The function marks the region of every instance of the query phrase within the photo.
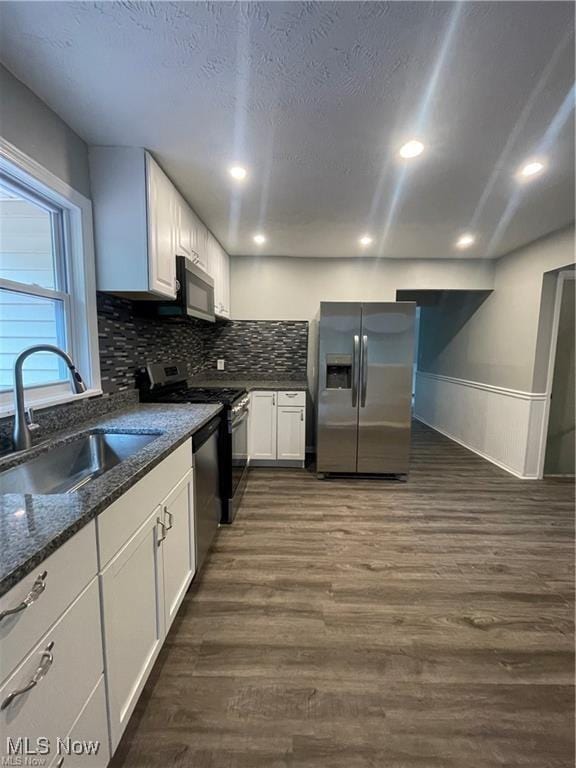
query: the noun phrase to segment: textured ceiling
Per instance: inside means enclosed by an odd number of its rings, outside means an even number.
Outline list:
[[[230,252],[302,256],[379,255],[398,258],[497,256],[571,222],[574,208],[573,154],[574,6],[569,2],[389,3],[168,3],[0,2],[0,50],[3,63],[46,102],[89,143],[145,146],[151,149],[188,200]],[[520,186],[513,176],[520,162],[535,153],[546,154],[550,168],[545,176]],[[400,143],[417,134],[428,147],[420,159],[403,164],[395,154]],[[463,254],[452,247],[457,234],[470,228],[478,233],[478,245]],[[225,171],[234,159],[249,167],[249,178],[238,188]],[[356,240],[366,231],[374,236],[374,245],[362,252]],[[265,231],[269,242],[259,250],[251,240],[255,230]]]

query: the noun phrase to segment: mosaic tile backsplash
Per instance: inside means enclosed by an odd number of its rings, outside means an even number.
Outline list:
[[[98,294],[98,319],[102,385],[103,390],[110,393],[134,387],[135,372],[143,363],[173,360],[186,363],[190,376],[208,373],[217,377],[248,376],[253,379],[301,379],[306,378],[308,334],[308,323],[304,321],[218,321],[214,324],[201,321],[171,324],[147,316],[138,303],[104,294]],[[217,358],[225,358],[225,372],[216,371]]]
[[[134,391],[136,370],[145,363],[171,360],[186,363],[190,376],[210,374],[210,378],[234,378],[298,380],[306,379],[308,332],[308,323],[304,321],[219,321],[213,324],[196,320],[178,324],[165,323],[149,316],[141,304],[99,292],[97,299],[102,390],[107,397],[89,399],[38,411],[36,420],[42,427],[35,440],[44,439],[48,434],[137,401],[137,395]],[[11,449],[12,417],[0,418],[0,455]],[[217,358],[225,358],[225,372],[216,371]]]

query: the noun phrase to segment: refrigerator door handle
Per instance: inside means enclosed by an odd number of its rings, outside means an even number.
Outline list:
[[[362,351],[361,374],[361,401],[360,403],[361,407],[365,407],[367,390],[368,366],[368,339],[367,335],[362,335]]]
[[[353,343],[352,372],[351,371],[352,381],[352,407],[357,407],[358,391],[358,380],[359,358],[360,352],[359,337],[356,333],[354,336]]]

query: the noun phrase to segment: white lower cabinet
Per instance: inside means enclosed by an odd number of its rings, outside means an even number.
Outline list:
[[[103,661],[98,581],[95,577],[35,646],[0,689],[0,755],[9,750],[9,742],[14,745],[18,739],[26,739],[29,748],[39,750],[48,765],[54,759],[59,739],[66,737],[102,675]],[[44,744],[48,744],[49,750],[43,754]]]
[[[0,621],[0,686],[45,633],[62,615],[80,593],[98,573],[98,562],[95,523],[91,521],[41,563],[0,599],[0,612],[14,610],[25,605],[23,609],[4,616]]]
[[[167,632],[173,621],[195,572],[194,519],[190,512],[193,507],[193,473],[191,470],[176,487],[162,505],[164,529],[162,547],[165,628]]]
[[[302,461],[305,455],[305,407],[279,406],[277,412],[277,459],[280,461]]]
[[[249,423],[249,452],[251,465],[285,466],[303,466],[305,461],[306,411],[305,399],[307,394],[303,391],[278,392],[274,391],[252,391],[251,396]]]
[[[159,522],[161,511],[159,506],[101,574],[106,671],[112,750],[116,748],[162,644],[164,636],[164,610],[162,588],[162,553],[160,549],[161,537]]]
[[[0,763],[4,757],[17,760],[31,754],[49,768],[105,768],[118,744],[196,569],[192,448],[190,439],[164,460],[6,594],[0,602],[0,610],[11,610],[27,601],[27,607],[0,618]]]
[[[69,733],[60,746],[50,768],[106,768],[110,759],[106,705],[106,697],[104,676],[102,675],[84,707]]]
[[[162,480],[172,477],[182,464],[184,454],[182,446],[156,468],[156,483],[151,487],[147,476],[114,503],[115,514],[125,519],[133,512],[134,501],[152,506],[151,514],[101,571],[101,583],[105,657],[111,748],[114,753],[166,636],[195,572],[195,559],[192,451],[191,444],[187,442],[188,470],[163,498],[154,498],[154,489],[162,486]],[[104,551],[109,552],[111,519],[103,512],[101,523],[108,532]],[[140,483],[147,497],[139,489]]]
[[[265,391],[254,391],[251,395],[249,421],[249,453],[251,461],[256,460],[272,461],[276,460],[277,447],[276,442],[277,414],[277,392]]]

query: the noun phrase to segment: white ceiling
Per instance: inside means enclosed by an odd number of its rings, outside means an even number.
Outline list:
[[[217,3],[165,2],[37,3],[0,2],[0,50],[3,63],[46,102],[90,144],[133,145],[150,148],[172,179],[230,253],[303,256],[378,255],[397,258],[485,257],[499,255],[571,222],[574,210],[573,95],[574,73],[573,42],[574,6],[569,2],[387,3]],[[522,161],[536,153],[548,156],[548,173],[520,186],[513,176]],[[396,157],[398,145],[416,134],[427,145],[424,155],[407,165]],[[455,237],[468,228],[478,233],[478,244],[464,253],[453,249]],[[249,178],[239,187],[226,173],[232,160],[248,166]],[[269,242],[260,250],[251,240],[255,230],[265,231]],[[362,252],[357,237],[369,230],[375,244]]]

